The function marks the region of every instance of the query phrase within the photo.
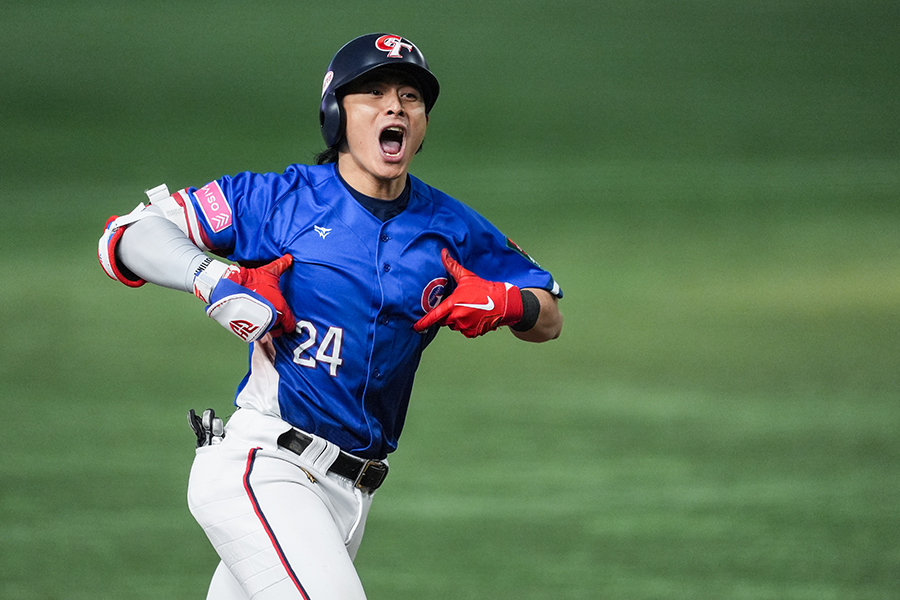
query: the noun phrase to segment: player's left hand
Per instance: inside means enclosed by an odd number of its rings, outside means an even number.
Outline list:
[[[523,307],[521,293],[518,287],[508,283],[487,281],[464,268],[451,257],[447,249],[443,249],[441,255],[443,263],[448,273],[456,282],[456,289],[436,307],[417,322],[414,326],[414,331],[421,332],[436,324],[441,325],[460,332],[467,337],[474,338],[496,329],[501,326],[517,324],[523,317]]]

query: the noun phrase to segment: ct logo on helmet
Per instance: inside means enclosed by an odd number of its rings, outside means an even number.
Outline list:
[[[421,303],[423,310],[427,313],[434,309],[438,305],[442,299],[448,282],[447,278],[439,277],[430,281],[424,289],[422,294]]]
[[[388,34],[377,39],[375,43],[376,47],[380,50],[389,53],[386,55],[390,58],[402,58],[401,54],[401,50],[404,49],[412,51],[414,47],[411,43],[404,43],[401,37],[396,35]]]

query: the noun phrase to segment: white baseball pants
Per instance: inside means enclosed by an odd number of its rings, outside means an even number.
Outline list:
[[[373,495],[355,488],[352,481],[327,471],[339,451],[336,446],[318,437],[300,456],[277,446],[277,437],[289,427],[284,421],[246,409],[239,409],[228,422],[224,441],[218,445],[199,448],[192,467],[188,490],[188,502],[191,511],[221,558],[209,588],[208,600],[365,600],[365,594],[353,564]]]

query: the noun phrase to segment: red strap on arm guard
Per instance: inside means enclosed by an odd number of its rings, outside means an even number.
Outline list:
[[[98,258],[102,268],[109,277],[126,285],[135,288],[144,285],[146,281],[138,277],[118,262],[115,251],[117,245],[125,230],[125,225],[133,221],[129,219],[128,223],[120,223],[120,220],[126,219],[140,209],[144,209],[142,203],[135,211],[124,217],[112,216],[108,219],[104,232],[99,241]]]

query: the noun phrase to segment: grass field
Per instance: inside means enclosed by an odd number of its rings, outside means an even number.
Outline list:
[[[392,474],[374,506],[357,564],[370,598],[884,600],[900,596],[900,42],[900,5],[886,0],[810,0],[442,3],[435,9],[404,0],[386,7],[350,0],[340,8],[274,0],[257,5],[173,1],[143,5],[108,2],[9,2],[0,7],[0,337],[0,396],[4,419],[0,447],[0,599],[203,598],[216,558],[183,499],[194,446],[183,415],[193,406],[227,412],[246,361],[244,348],[204,317],[195,298],[149,287],[131,291],[106,279],[96,263],[96,241],[108,215],[130,210],[148,187],[197,185],[238,170],[279,171],[292,162],[308,162],[319,148],[316,109],[322,72],[335,48],[355,35],[381,29],[402,33],[419,43],[443,85],[425,146],[412,172],[479,209],[552,271],[564,289],[565,333],[554,343],[526,346],[502,332],[473,341],[445,331],[426,354]]]

